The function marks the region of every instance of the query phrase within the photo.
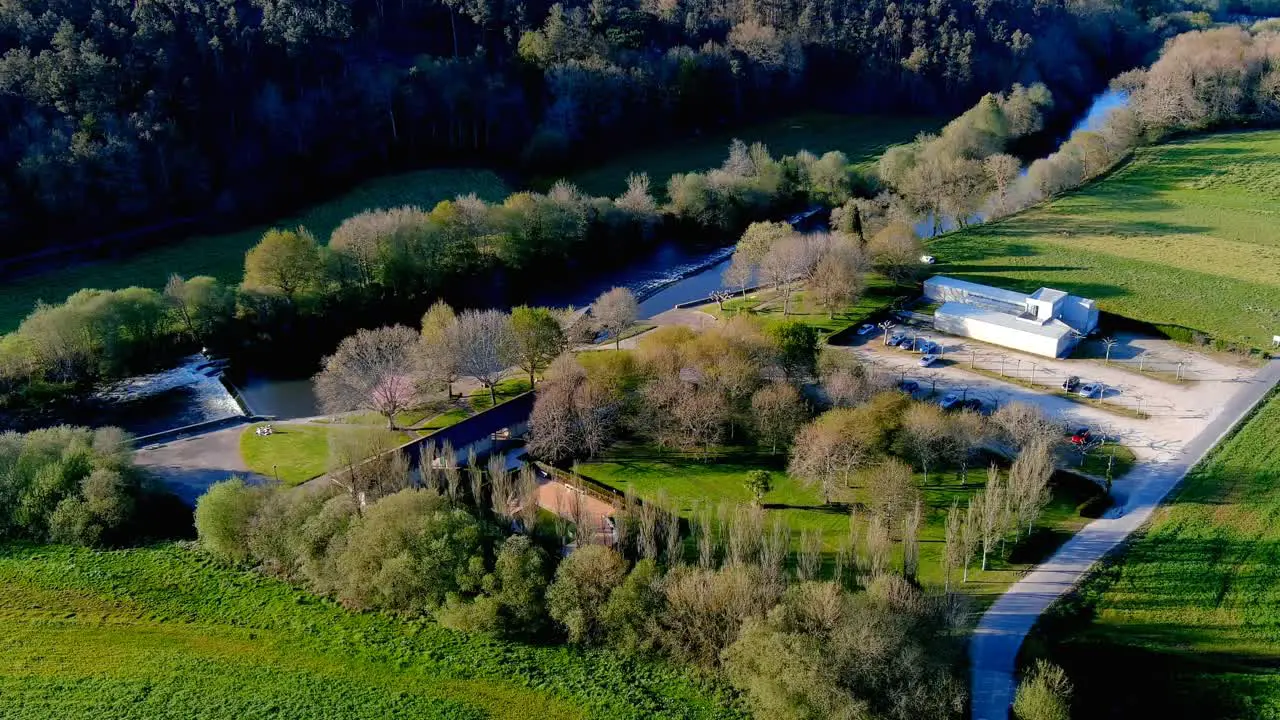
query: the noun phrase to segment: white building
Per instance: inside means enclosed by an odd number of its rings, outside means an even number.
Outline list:
[[[1093,300],[1073,296],[1059,290],[1042,288],[1029,295],[942,276],[935,276],[924,282],[924,296],[940,304],[934,315],[935,328],[941,331],[1048,357],[1062,357],[1068,353],[1080,337],[1096,329],[1098,322],[1098,310]]]

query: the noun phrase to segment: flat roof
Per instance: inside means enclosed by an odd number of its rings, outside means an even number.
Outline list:
[[[1043,323],[1019,320],[1016,316],[986,309],[962,302],[945,302],[935,310],[935,314],[967,319],[999,326],[1024,333],[1057,339],[1069,335],[1074,331],[1062,321],[1056,319]]]
[[[1030,296],[1033,299],[1054,302],[1067,297],[1067,293],[1063,291],[1055,289],[1042,287]]]
[[[926,284],[955,289],[975,296],[1013,305],[1025,305],[1028,295],[991,286],[979,284],[940,275],[936,275],[926,280]]]

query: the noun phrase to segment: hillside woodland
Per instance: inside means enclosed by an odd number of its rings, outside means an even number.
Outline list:
[[[983,92],[1044,81],[1073,109],[1107,78],[1139,61],[1161,35],[1190,27],[1190,15],[1164,14],[1182,6],[1102,0],[1014,0],[970,2],[857,0],[783,3],[735,0],[665,3],[604,0],[576,3],[492,0],[387,3],[362,0],[221,0],[217,3],[29,0],[0,8],[0,256],[24,253],[59,242],[188,218],[262,216],[340,181],[388,168],[446,164],[500,164],[554,173],[576,157],[643,140],[690,133],[805,105],[853,111],[905,109],[938,112],[966,106]]]

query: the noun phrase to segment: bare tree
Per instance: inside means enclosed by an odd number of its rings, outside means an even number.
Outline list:
[[[971,497],[967,504],[960,530],[960,549],[963,560],[961,564],[962,570],[962,583],[967,583],[968,579],[969,569],[977,553],[981,540],[980,504],[981,498]]]
[[[526,463],[521,466],[518,477],[518,492],[521,524],[526,535],[530,535],[535,531],[539,514],[539,483],[533,467]]]
[[[906,578],[914,581],[917,577],[919,566],[919,533],[922,522],[922,506],[919,497],[904,518],[903,539],[903,573]]]
[[[473,506],[479,512],[483,511],[485,506],[483,501],[484,469],[480,464],[473,449],[469,449],[468,453],[467,470],[469,490]]]
[[[944,456],[947,442],[947,417],[937,405],[932,403],[913,403],[904,414],[902,428],[904,438],[912,456],[919,462],[923,475],[924,482],[927,483],[930,465]]]
[[[360,511],[379,498],[409,487],[412,482],[407,457],[396,449],[396,437],[385,431],[361,428],[353,428],[345,432],[332,432],[329,437],[329,481],[344,490],[355,500]]]
[[[456,327],[458,350],[458,370],[460,375],[472,378],[489,390],[492,405],[496,405],[496,385],[508,367],[512,364],[515,352],[510,320],[506,314],[495,310],[467,311],[459,315]]]
[[[1009,488],[1019,525],[1025,525],[1027,534],[1030,534],[1035,523],[1043,509],[1051,499],[1050,481],[1054,470],[1053,453],[1043,441],[1036,441],[1023,448],[1011,466],[1009,476]]]
[[[591,310],[599,328],[615,339],[615,349],[620,349],[621,334],[637,322],[639,315],[639,305],[633,293],[628,288],[616,287],[599,296],[592,305]]]
[[[782,382],[775,382],[758,389],[751,399],[751,411],[757,437],[762,444],[768,444],[771,453],[776,453],[779,445],[790,442],[806,418],[806,408],[798,391],[792,385]]]
[[[963,518],[957,497],[949,509],[945,520],[944,533],[944,550],[940,559],[944,578],[944,592],[950,592],[950,583],[954,570],[965,562],[962,534],[963,530]]]
[[[1012,445],[1014,450],[1019,450],[1036,442],[1041,442],[1053,449],[1061,440],[1063,429],[1060,423],[1048,417],[1039,407],[1021,402],[1011,402],[1000,407],[991,417],[992,423],[1001,431],[1001,435]]]
[[[506,457],[501,452],[489,456],[486,465],[486,473],[489,477],[490,495],[490,506],[495,517],[506,523],[510,523],[512,516],[512,507],[514,503],[512,481],[506,466]]]
[[[975,412],[963,411],[948,416],[945,428],[945,458],[956,464],[962,488],[967,486],[968,470],[975,453],[985,443],[986,425],[983,417]]]
[[[455,499],[461,483],[461,471],[457,452],[450,440],[445,440],[441,447],[439,458],[441,466],[440,471],[443,492],[451,499]]]
[[[820,532],[811,532],[808,528],[802,530],[800,551],[797,560],[797,572],[799,577],[802,581],[817,580],[821,561],[822,540]]]
[[[852,474],[870,460],[876,452],[862,425],[863,416],[853,409],[840,408],[828,412],[801,428],[792,447],[789,471],[792,475],[820,487],[825,503],[829,503],[832,495],[839,487],[848,487]]]
[[[1006,489],[1002,484],[998,468],[994,464],[989,467],[987,487],[974,498],[977,508],[981,549],[981,569],[986,572],[988,565],[988,558],[991,552],[1004,536],[1006,529],[1007,506]]]
[[[418,345],[418,335],[409,328],[399,325],[371,330],[361,330],[341,342],[334,354],[324,359],[323,368],[313,381],[317,395],[327,413],[364,409],[372,410],[386,418],[388,427],[394,429],[396,414],[411,407],[418,399],[418,376],[415,355]]]
[[[867,264],[865,257],[859,248],[847,242],[834,242],[818,261],[809,284],[810,291],[818,305],[826,309],[829,317],[833,317],[836,311],[854,305],[864,289]]]
[[[746,291],[755,270],[745,256],[735,252],[729,264],[722,274],[722,280],[727,287],[739,288],[742,297],[746,297]]]
[[[918,499],[918,491],[913,483],[911,467],[894,458],[889,458],[865,474],[870,503],[875,514],[883,518],[886,528],[892,528],[898,525],[899,520]]]
[[[865,565],[872,577],[879,576],[887,570],[892,546],[892,541],[888,530],[883,519],[878,516],[872,516],[869,521],[864,542],[865,558]]]
[[[815,246],[810,238],[797,234],[779,241],[771,248],[761,261],[760,270],[762,278],[782,294],[784,299],[783,312],[784,317],[789,314],[791,299],[795,289],[794,281],[805,278],[812,273],[816,261]]]

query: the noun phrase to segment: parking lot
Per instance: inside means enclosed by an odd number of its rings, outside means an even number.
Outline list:
[[[1116,438],[1133,449],[1140,462],[1162,462],[1170,459],[1217,416],[1227,401],[1250,384],[1255,371],[1228,364],[1167,341],[1127,336],[1112,347],[1113,359],[1109,365],[1100,359],[1049,359],[935,332],[930,327],[893,327],[888,334],[903,334],[905,349],[885,345],[886,334],[880,328],[855,338],[840,348],[892,374],[896,381],[912,380],[920,385],[919,395],[940,397],[952,392],[964,399],[977,398],[990,410],[1012,401],[1032,402],[1066,425],[1082,425]],[[1089,401],[1061,396],[1063,382],[1074,375],[1083,383],[1097,383],[1106,397]],[[1139,372],[1131,365],[1145,354],[1153,366],[1157,361],[1180,372],[1188,381],[1171,382],[1176,375],[1161,373],[1161,378]],[[919,365],[922,354],[911,349],[913,343],[918,347],[927,343],[936,344],[937,361],[927,368]],[[1098,403],[1108,403],[1122,409],[1118,412]]]

